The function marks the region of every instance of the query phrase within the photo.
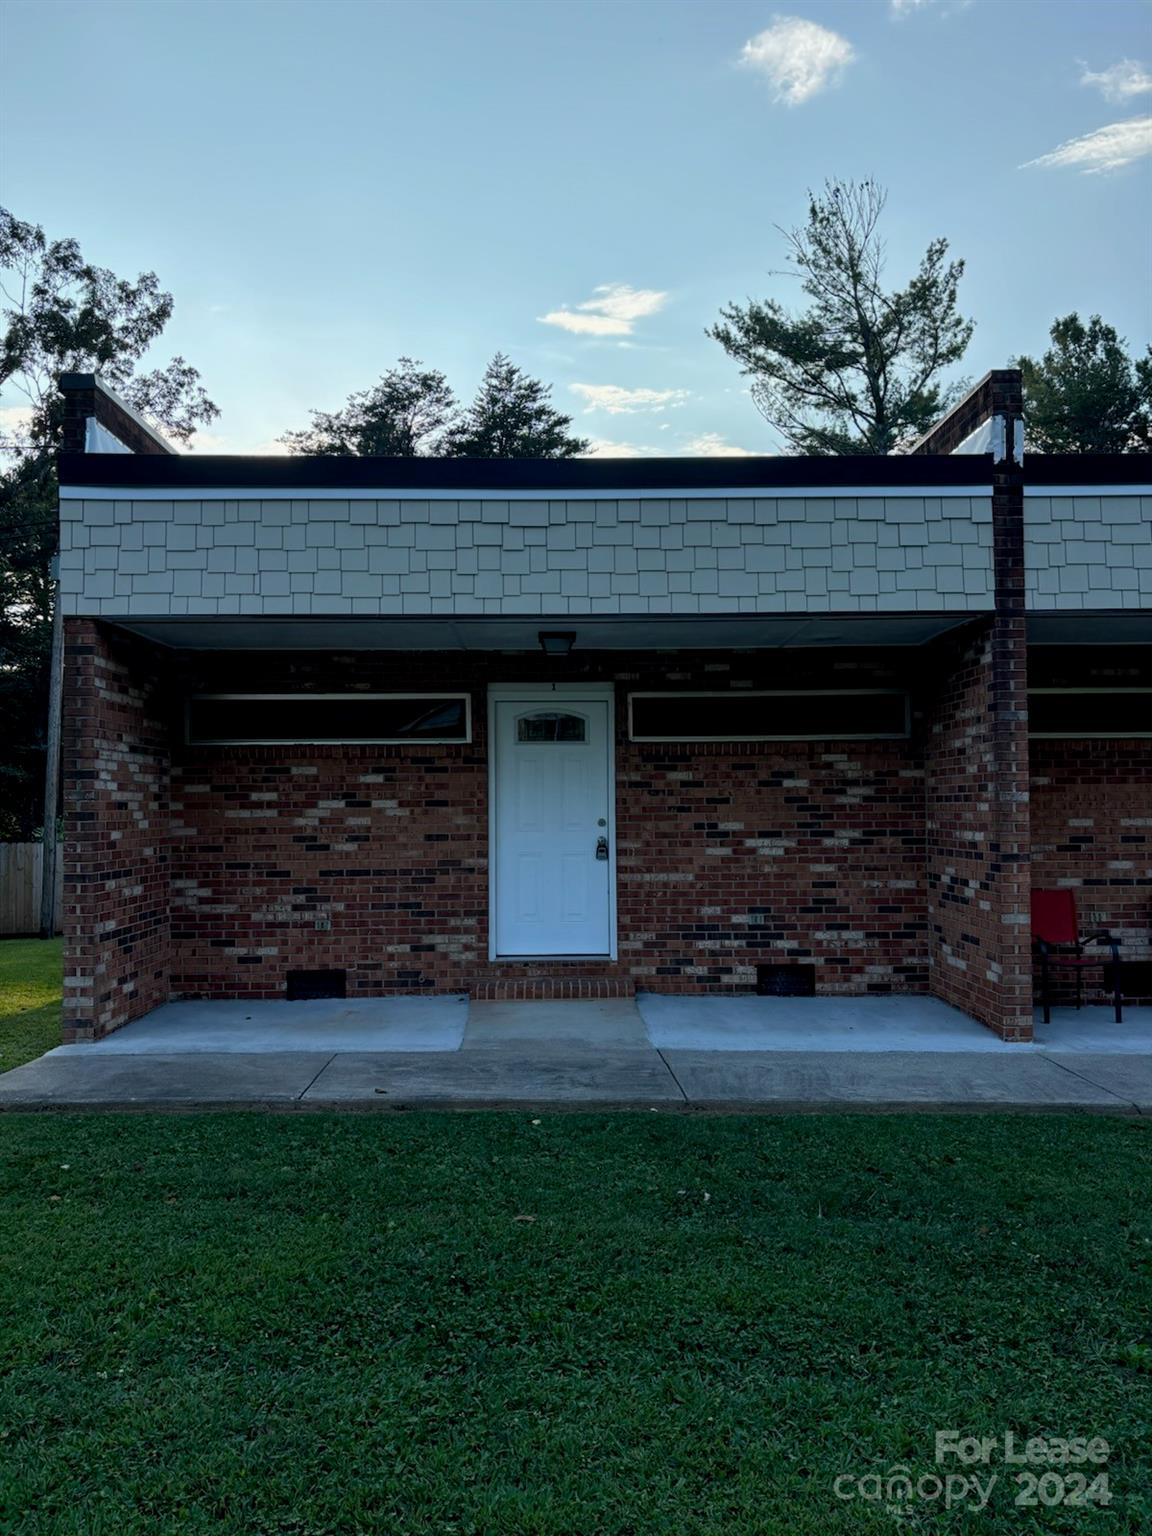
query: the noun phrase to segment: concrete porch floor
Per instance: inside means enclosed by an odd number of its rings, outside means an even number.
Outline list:
[[[1014,1109],[1152,1113],[1152,1009],[1133,1009],[1119,1027],[1106,1009],[1058,1010],[1035,1045],[1006,1045],[980,1025],[935,1000],[914,998],[673,998],[643,995],[637,1000],[469,1004],[464,997],[381,999],[308,1003],[177,1003],[164,1006],[98,1044],[65,1046],[0,1077],[0,1109],[237,1107],[618,1107],[783,1110]]]
[[[49,1053],[50,1057],[204,1053],[349,1052],[450,1052],[490,1047],[517,1049],[563,1046],[717,1052],[969,1052],[1011,1054],[1042,1052],[1152,1053],[1152,1008],[1129,1008],[1122,1024],[1116,1024],[1108,1007],[1056,1008],[1048,1026],[1038,1020],[1032,1045],[1006,1044],[980,1023],[937,999],[913,996],[774,998],[741,995],[694,998],[641,992],[635,999],[472,1003],[465,995],[306,1001],[187,1001],[165,1004],[95,1044],[65,1045]]]
[[[162,1054],[388,1051],[448,1052],[460,1049],[469,1012],[466,995],[443,996],[289,1001],[182,1001],[165,1004],[96,1043],[64,1045],[49,1053],[51,1057]]]
[[[1122,1024],[1114,1022],[1111,1007],[1053,1008],[1050,1024],[1044,1024],[1037,1010],[1034,1042],[1025,1045],[1005,1043],[978,1021],[935,998],[919,996],[772,998],[753,996],[712,996],[701,999],[641,992],[636,999],[651,1041],[657,1048],[732,1051],[971,1052],[1013,1054],[1024,1052],[1069,1051],[1135,1053],[1152,1052],[1152,1008],[1127,1007]]]

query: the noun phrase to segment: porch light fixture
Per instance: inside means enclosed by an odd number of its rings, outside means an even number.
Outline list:
[[[576,639],[576,632],[568,631],[540,631],[538,635],[539,644],[546,655],[553,657],[566,657],[570,654]]]

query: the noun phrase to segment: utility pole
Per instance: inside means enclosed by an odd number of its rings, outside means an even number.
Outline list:
[[[55,898],[58,849],[57,826],[59,797],[63,664],[63,643],[59,571],[60,562],[58,554],[53,557],[51,568],[51,589],[53,614],[44,798],[40,924],[40,939],[51,939],[55,933]]]

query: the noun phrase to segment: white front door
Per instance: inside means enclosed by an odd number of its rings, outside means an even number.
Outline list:
[[[611,745],[609,699],[544,692],[535,697],[496,698],[492,715],[494,766],[492,953],[499,956],[608,955],[612,946]]]

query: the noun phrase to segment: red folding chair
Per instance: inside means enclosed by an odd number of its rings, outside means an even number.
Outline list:
[[[1082,976],[1085,969],[1097,967],[1110,971],[1116,1022],[1122,1022],[1121,977],[1118,942],[1105,930],[1081,936],[1078,927],[1075,893],[1070,889],[1033,890],[1031,894],[1031,932],[1040,962],[1042,1003],[1044,1023],[1050,1022],[1050,988],[1052,970],[1072,969],[1076,979],[1076,1008],[1082,1007]],[[1083,954],[1084,945],[1092,943],[1107,944],[1111,958]]]

